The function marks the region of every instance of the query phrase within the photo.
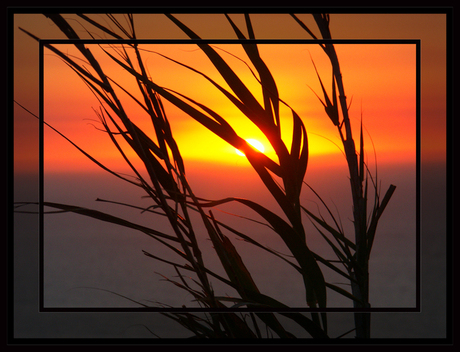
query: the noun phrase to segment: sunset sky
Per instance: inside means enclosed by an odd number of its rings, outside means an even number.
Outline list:
[[[341,62],[348,101],[357,139],[361,114],[366,132],[365,142],[373,156],[372,141],[381,161],[406,162],[415,160],[416,92],[416,49],[414,44],[345,44],[336,46]],[[317,45],[305,44],[260,44],[260,51],[277,82],[280,96],[303,118],[309,137],[310,156],[326,156],[341,155],[340,140],[337,131],[325,114],[324,109],[313,90],[323,99],[320,85],[310,58],[311,54],[330,95],[331,69],[322,50]],[[57,57],[47,52],[44,67],[44,97],[45,121],[50,124],[99,160],[120,168],[116,161],[124,163],[106,135],[94,127],[102,128],[93,109],[98,109],[99,103],[78,76],[70,73],[69,68]],[[264,145],[268,156],[277,161],[275,153],[262,133],[216,89],[195,73],[152,53],[145,52],[144,60],[153,79],[159,85],[173,89],[209,106],[229,121],[241,137],[259,139]],[[163,100],[176,138],[186,161],[194,161],[237,164],[245,164],[232,146],[215,136],[194,120]],[[45,168],[47,172],[53,170],[77,171],[90,162],[53,130],[45,129]],[[155,51],[174,58],[210,75],[221,84],[225,84],[195,45],[163,44],[144,46],[146,50]],[[89,47],[101,61],[106,73],[141,98],[134,81],[94,45]],[[125,108],[135,123],[154,135],[149,117],[128,97],[121,93]],[[261,101],[260,87],[244,64],[227,55],[229,61],[241,75],[256,97]],[[289,147],[291,141],[291,111],[283,106],[281,110],[283,138]],[[233,52],[243,59],[244,54],[238,45],[216,45],[222,49]],[[61,50],[71,53],[73,48],[61,46]]]
[[[415,45],[390,44],[362,45],[337,45],[348,101],[352,101],[350,113],[356,127],[362,114],[364,125],[378,152],[380,160],[405,161],[414,160],[415,144]],[[422,138],[422,148],[426,146],[424,156],[443,159],[444,144],[442,134],[445,122],[437,116],[445,110],[445,105],[438,98],[445,90],[442,77],[434,72],[442,72],[442,42],[433,30],[425,31],[423,23],[431,23],[433,28],[442,21],[442,15],[407,15],[390,15],[361,16],[357,15],[332,15],[331,30],[336,39],[423,39],[422,91],[423,107],[427,110],[422,110],[422,133],[431,133],[430,138]],[[314,45],[261,45],[262,54],[277,80],[281,97],[293,107],[305,121],[309,138],[311,155],[340,153],[335,145],[322,137],[338,142],[336,131],[325,115],[322,106],[311,89],[321,96],[321,90],[310,57],[314,60],[325,85],[330,93],[330,68],[321,49]],[[99,104],[77,76],[70,73],[69,68],[53,55],[45,53],[44,77],[45,119],[64,133],[71,127],[71,139],[86,149],[89,141],[94,148],[108,139],[89,124],[96,116],[92,110]],[[224,162],[239,160],[233,148],[207,134],[202,127],[170,109],[171,122],[178,121],[174,131],[186,158]],[[216,93],[194,80],[192,85],[180,76],[177,85],[173,77],[184,72],[166,63],[157,56],[145,53],[146,61],[152,76],[169,86],[175,84],[183,90],[191,89],[195,95],[207,102],[216,97]],[[21,55],[27,46],[34,43],[22,33],[17,32],[16,97],[33,110],[37,104],[23,88],[32,87],[32,67],[38,63],[29,55]],[[254,15],[254,25],[261,38],[310,39],[285,15]],[[152,15],[159,19],[154,26],[145,26],[146,13],[138,16],[139,25],[137,29],[139,38],[177,39],[184,36],[160,14]],[[58,166],[56,162],[65,154],[68,161],[79,157],[77,152],[53,132],[46,131],[46,159],[57,161],[49,168],[75,168],[80,161]],[[44,38],[62,38],[62,34],[52,27],[42,15],[17,15],[18,25]],[[222,115],[233,120],[235,128],[246,138],[259,138],[258,133],[239,116],[223,104],[218,108]],[[193,63],[200,54],[195,48],[165,45],[154,49]],[[204,36],[213,19],[219,20],[218,15],[190,15],[178,16]],[[233,38],[228,26],[219,24],[208,38]],[[19,142],[16,163],[18,170],[27,166],[20,160],[28,158]],[[372,27],[361,31],[353,31],[354,26],[339,27],[348,20]],[[278,32],[266,24],[275,18],[281,23]],[[284,139],[289,143],[289,117],[285,109],[284,114],[287,118]],[[25,119],[18,117],[18,127],[25,126],[24,133],[30,130]],[[113,156],[105,147],[99,155],[109,158]],[[114,73],[114,78],[124,84],[119,73]],[[302,18],[310,25],[312,21],[306,14]],[[236,15],[232,15],[237,23],[242,20]],[[155,33],[156,26],[166,29]],[[30,74],[25,80],[20,72]],[[213,148],[209,148],[208,138],[212,141]],[[198,59],[201,66],[206,59]],[[62,143],[58,149],[53,143]],[[84,30],[78,32],[84,38]],[[419,23],[419,27],[409,26]]]

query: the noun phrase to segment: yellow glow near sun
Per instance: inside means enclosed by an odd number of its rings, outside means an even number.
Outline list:
[[[263,153],[265,150],[265,148],[263,144],[259,141],[255,139],[246,139],[246,142],[256,149],[257,150]],[[245,154],[241,151],[237,149],[235,149],[236,153],[241,156],[245,156]]]

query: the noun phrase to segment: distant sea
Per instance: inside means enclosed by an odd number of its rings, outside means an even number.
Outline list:
[[[166,281],[165,277],[176,281],[176,273],[168,266],[142,254],[143,250],[165,258],[181,261],[177,256],[173,256],[156,241],[139,232],[74,214],[46,214],[44,220],[44,247],[43,258],[39,257],[38,215],[29,214],[14,214],[14,272],[15,336],[20,337],[97,337],[120,338],[153,337],[146,327],[159,336],[173,338],[187,337],[190,333],[158,313],[117,312],[107,313],[66,313],[64,308],[92,308],[141,307],[120,295],[142,303],[157,307],[162,305],[196,307],[189,294]],[[379,176],[382,180],[382,192],[386,191],[390,181],[397,185],[397,189],[381,221],[371,255],[370,270],[370,293],[372,308],[415,308],[417,292],[415,165],[395,165],[382,168]],[[372,336],[387,338],[437,338],[445,336],[446,282],[445,270],[446,266],[445,182],[442,165],[433,165],[422,172],[421,245],[421,292],[422,313],[372,313]],[[166,232],[170,231],[169,226],[163,219],[127,209],[121,206],[94,201],[98,198],[146,206],[151,205],[142,197],[142,192],[131,186],[128,191],[123,183],[104,174],[81,174],[46,175],[45,180],[45,200],[95,208]],[[301,277],[285,264],[229,234],[229,238],[235,243],[261,291],[292,307],[305,307]],[[339,216],[349,235],[350,225],[348,180],[338,171],[338,177],[315,174],[307,180]],[[198,195],[220,197],[233,195],[231,186],[249,197],[257,197],[276,209],[269,196],[252,183],[256,177],[234,181],[216,178],[202,184],[199,170],[195,170],[188,176]],[[250,232],[254,238],[272,248],[285,253],[283,244],[269,229],[215,210],[217,218],[234,222],[235,226]],[[33,176],[18,175],[15,179],[15,201],[36,201],[39,189]],[[329,313],[331,336],[338,335],[352,326],[352,313]],[[307,242],[312,250],[332,257],[327,246],[314,229],[307,226]],[[39,260],[43,260],[43,300],[45,308],[62,308],[62,313],[38,313]],[[211,268],[217,267],[217,259],[213,255],[210,241],[203,235],[204,229],[198,225],[198,236],[203,248],[209,248],[204,257]],[[349,301],[329,291],[329,307],[352,307]],[[249,216],[254,215],[240,206],[230,205],[221,210]],[[315,208],[319,200],[306,190],[303,201]],[[326,278],[346,288],[345,281],[325,271]],[[233,291],[226,289],[219,293],[231,295]],[[220,170],[221,176],[225,178],[226,170]],[[326,175],[335,175],[332,168]],[[216,283],[216,291],[223,288]],[[217,273],[225,275],[220,268]]]

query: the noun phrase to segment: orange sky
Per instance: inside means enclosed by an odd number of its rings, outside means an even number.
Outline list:
[[[337,46],[348,102],[353,98],[350,112],[355,128],[355,139],[358,140],[359,122],[362,111],[364,124],[382,160],[390,157],[394,161],[413,161],[415,157],[415,127],[416,87],[415,44],[344,44]],[[272,44],[260,46],[260,51],[277,82],[280,95],[302,118],[309,134],[310,156],[334,154],[340,155],[340,151],[334,143],[341,145],[336,129],[325,114],[323,107],[309,87],[321,96],[321,89],[310,57],[311,53],[326,88],[330,94],[330,67],[325,55],[317,45]],[[105,134],[97,130],[95,126],[101,127],[93,110],[100,105],[80,79],[59,59],[47,52],[45,56],[45,79],[44,94],[45,120],[103,162],[119,167],[114,158],[121,159]],[[200,76],[154,54],[145,53],[144,59],[154,80],[161,85],[181,92],[213,108],[229,121],[241,137],[259,139],[265,146],[267,155],[276,161],[276,154],[258,129],[214,88]],[[234,148],[211,133],[188,116],[165,102],[168,115],[176,138],[186,161],[205,161],[244,166],[246,162],[243,157],[236,154]],[[84,168],[89,162],[53,131],[47,129],[45,135],[45,171],[64,169],[68,171]],[[167,45],[144,46],[146,49],[160,52],[184,62],[210,75],[220,83],[225,84],[195,45]],[[106,73],[138,96],[134,81],[114,64],[106,59],[94,44],[90,49],[100,58]],[[241,73],[244,80],[260,101],[260,88],[244,64],[223,53],[235,70]],[[126,96],[122,95],[127,109],[135,122],[153,134],[148,117]],[[289,147],[291,136],[291,114],[288,108],[282,107],[281,112],[283,137]],[[223,49],[236,53],[240,58],[245,57],[238,45],[217,45]],[[61,50],[73,53],[73,48],[61,45]],[[368,135],[365,143],[372,148]]]
[[[348,99],[354,97],[350,112],[355,122],[359,121],[362,106],[364,123],[377,149],[379,160],[414,160],[415,59],[413,46],[403,45],[352,46],[337,47],[342,67]],[[400,15],[382,14],[331,14],[331,32],[336,39],[422,39],[422,156],[444,160],[445,144],[445,15],[427,14]],[[337,150],[335,146],[318,135],[325,136],[337,142],[337,134],[326,117],[319,102],[306,84],[320,94],[320,88],[308,54],[311,53],[327,86],[330,68],[324,66],[324,54],[317,48],[311,47],[305,52],[298,51],[292,55],[286,47],[282,50],[267,47],[268,54],[265,58],[273,69],[282,95],[296,110],[305,121],[309,135],[311,160],[326,160],[326,154]],[[61,61],[46,54],[45,91],[47,118],[57,123],[56,127],[77,137],[74,141],[89,151],[94,147],[102,158],[111,159],[109,144],[101,144],[108,138],[89,124],[96,117],[90,107],[97,107],[97,103],[79,79]],[[15,19],[15,98],[33,111],[38,112],[38,57],[37,44],[16,28],[22,27],[42,38],[63,38],[62,34],[41,14],[16,14]],[[224,161],[243,166],[246,162],[224,143],[214,140],[212,149],[196,123],[173,115],[172,108],[170,120],[183,121],[175,127],[176,136],[185,147],[181,149],[188,159]],[[26,170],[34,167],[29,154],[37,140],[35,121],[19,109],[15,121],[15,170]],[[261,38],[309,39],[287,15],[260,15],[253,16],[256,33]],[[140,38],[176,39],[184,36],[161,14],[137,16],[139,25],[136,29]],[[233,38],[231,30],[218,15],[184,15],[179,15],[204,38]],[[67,160],[67,166],[60,162],[63,168],[79,168],[81,159],[89,168],[89,162],[53,132],[46,135],[47,161]],[[235,123],[250,137],[256,137],[248,127],[240,125],[235,114]],[[277,65],[276,60],[286,60],[287,56],[293,60],[287,65]],[[150,55],[146,60],[149,66],[158,59]],[[77,31],[83,38],[87,34],[76,24]],[[311,16],[306,14],[299,16],[309,23]],[[241,23],[241,16],[231,15],[237,23]],[[47,170],[60,168],[55,164]],[[62,111],[66,111],[66,118],[62,119]],[[224,110],[226,117],[231,114]]]

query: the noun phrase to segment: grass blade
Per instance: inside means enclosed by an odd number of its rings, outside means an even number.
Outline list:
[[[68,205],[59,203],[49,202],[43,202],[42,204],[45,206],[63,210],[67,212],[70,212],[86,216],[93,218],[125,227],[140,231],[152,237],[156,236],[175,242],[180,242],[176,237],[168,235],[156,230],[140,225],[131,222],[115,216],[102,212],[95,210],[82,207]],[[40,204],[37,202],[31,202],[28,204]],[[187,243],[187,245],[191,245],[191,243]]]
[[[381,203],[376,210],[368,229],[368,252],[369,250],[368,257],[370,254],[373,243],[375,235],[378,222],[382,214],[394,192],[396,188],[396,186],[392,185],[390,185]]]
[[[320,307],[326,307],[326,294],[324,278],[313,255],[308,248],[305,242],[305,238],[281,218],[277,215],[260,205],[249,200],[237,198],[228,198],[211,202],[207,204],[200,204],[201,207],[221,204],[232,201],[240,202],[253,210],[265,219],[275,230],[277,234],[281,237],[296,259],[302,269],[306,291],[307,299],[308,306],[314,306],[318,303]]]

